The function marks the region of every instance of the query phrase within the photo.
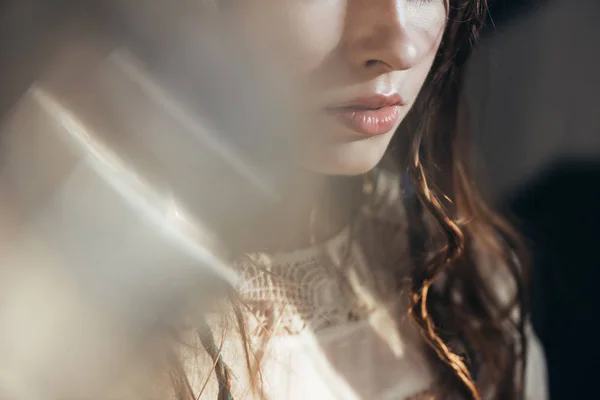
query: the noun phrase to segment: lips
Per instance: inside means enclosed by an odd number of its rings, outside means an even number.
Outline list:
[[[340,123],[356,132],[366,136],[375,136],[388,133],[396,127],[400,118],[400,107],[404,105],[403,99],[397,95],[378,95],[354,100],[348,103],[338,106],[325,108],[327,113],[337,119]]]

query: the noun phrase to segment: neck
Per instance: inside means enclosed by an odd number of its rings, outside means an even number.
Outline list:
[[[335,177],[313,174],[306,174],[294,181],[292,186],[284,195],[278,205],[269,211],[269,215],[261,221],[261,226],[256,229],[252,228],[245,236],[243,247],[245,252],[268,251],[272,252],[285,251],[306,247],[312,244],[321,242],[333,236],[342,230],[350,221],[353,208],[353,202],[357,197],[357,192],[360,188],[361,179],[356,177]]]

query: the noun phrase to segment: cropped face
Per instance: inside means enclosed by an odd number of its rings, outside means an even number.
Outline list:
[[[444,32],[448,8],[447,0],[228,0],[225,6],[226,12],[233,17],[235,29],[256,48],[262,60],[279,73],[272,75],[292,94],[297,105],[297,114],[303,118],[302,129],[294,131],[294,135],[299,135],[297,161],[302,168],[322,174],[343,175],[357,175],[367,172],[380,161],[392,137],[416,99],[432,65]]]

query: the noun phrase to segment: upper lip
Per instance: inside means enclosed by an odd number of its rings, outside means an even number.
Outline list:
[[[344,109],[377,109],[385,107],[400,106],[404,104],[404,101],[400,95],[396,94],[390,94],[386,95],[382,94],[376,94],[376,95],[361,97],[347,102],[325,108],[329,110]]]

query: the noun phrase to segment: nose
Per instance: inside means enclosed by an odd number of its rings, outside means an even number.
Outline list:
[[[405,1],[399,0],[348,0],[343,41],[343,46],[346,57],[354,70],[363,75],[377,75],[393,71],[409,69],[418,62],[419,54],[417,43],[411,36],[405,10]]]

